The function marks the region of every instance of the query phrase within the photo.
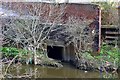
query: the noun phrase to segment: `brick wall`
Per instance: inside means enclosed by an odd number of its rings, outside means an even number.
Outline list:
[[[54,10],[53,12],[55,12],[54,16],[54,18],[56,14],[59,14],[60,10],[60,8],[64,8],[64,14],[62,17],[61,15],[62,19],[68,20],[67,19],[69,18],[67,17],[73,16],[79,18],[95,19],[95,18],[99,17],[99,9],[97,5],[89,4],[80,4],[74,3],[62,4],[62,3],[58,5],[58,6],[57,8],[55,5]],[[14,3],[10,3],[10,5],[9,5],[5,3],[6,4],[2,3],[4,4],[2,5],[6,5],[10,7],[10,9],[12,9],[22,14],[27,14],[27,10],[28,11],[32,10],[33,13],[35,9],[34,9],[35,7],[40,8],[39,2],[34,3],[26,2],[12,2]],[[42,7],[41,7],[44,12],[43,15],[43,17],[48,16],[48,13],[50,8],[49,4],[50,5],[49,3],[41,3],[43,4]]]

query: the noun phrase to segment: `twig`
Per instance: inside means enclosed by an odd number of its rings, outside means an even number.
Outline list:
[[[4,76],[5,74],[6,76],[8,69],[12,63],[18,56],[17,54],[10,62],[7,67],[5,71],[5,72]]]

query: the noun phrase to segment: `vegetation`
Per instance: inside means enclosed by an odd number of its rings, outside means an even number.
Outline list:
[[[11,61],[15,56],[17,60],[18,59],[20,58],[20,61],[18,61],[22,63],[22,61],[27,62],[28,61],[27,65],[28,64],[31,63],[32,64],[31,60],[33,60],[33,55],[31,51],[26,50],[22,49],[18,49],[14,47],[2,47],[1,49],[0,47],[0,52],[2,52],[3,60],[6,58],[9,59],[10,57]],[[62,65],[61,65],[56,61],[45,56],[43,52],[39,51],[37,51],[37,59],[38,65],[46,65],[51,66],[62,67]]]
[[[3,72],[3,77],[7,76],[7,73],[11,64],[16,63],[14,64],[18,63],[18,65],[21,64],[33,64],[34,57],[33,56],[34,52],[33,54],[32,52],[28,50],[20,49],[13,47],[2,47],[1,46],[0,51],[2,54],[2,61],[3,63],[1,64],[8,64],[8,66],[6,68],[4,74]],[[45,66],[57,67],[58,68],[63,67],[63,65],[57,61],[53,59],[46,57],[46,56],[43,52],[39,51],[37,51],[37,61],[38,65]]]
[[[22,55],[20,56],[25,55],[26,55],[30,52],[28,50],[18,49],[14,47],[4,47],[0,48],[1,51],[5,57],[12,57],[10,56],[15,57],[17,55]]]
[[[101,48],[101,49],[100,53],[96,56],[92,56],[91,54],[93,53],[90,52],[86,52],[82,53],[82,55],[83,59],[87,60],[88,64],[93,64],[94,66],[95,67],[99,69],[101,68],[99,67],[103,67],[107,69],[109,70],[107,71],[111,70],[109,71],[114,71],[115,68],[115,70],[119,68],[117,67],[120,66],[120,62],[119,61],[120,57],[120,53],[119,55],[120,51],[118,47],[113,47],[106,44],[103,44]]]
[[[9,6],[6,7],[11,8],[11,4],[12,6],[16,5],[17,6],[12,8],[19,13],[19,17],[15,18],[8,18],[3,20],[3,26],[2,30],[4,37],[4,44],[8,44],[16,46],[18,48],[22,48],[30,51],[34,53],[34,64],[37,64],[37,53],[38,49],[42,50],[47,57],[46,46],[45,42],[49,37],[50,39],[50,34],[60,29],[57,25],[58,24],[61,22],[61,17],[64,13],[64,9],[65,7],[64,5],[60,6],[60,9],[56,11],[57,7],[58,9],[58,4],[52,5],[54,4],[49,5],[42,3],[24,3],[20,5],[18,4],[20,3],[15,4],[7,3],[5,3],[5,7],[8,4],[10,4]],[[22,5],[24,5],[24,9],[23,10]],[[45,14],[44,16],[42,15]],[[18,9],[19,7],[19,11]],[[54,20],[53,18],[54,16]]]
[[[120,54],[120,49],[118,47],[114,47],[104,44],[103,44],[100,52],[100,56],[95,57],[100,59],[101,57],[105,63],[105,61],[107,61],[112,63],[117,66],[119,62],[120,56],[119,52]]]
[[[101,9],[101,24],[104,25],[117,25],[118,23],[118,12],[116,8],[118,4],[119,3],[109,0],[105,1],[107,2],[92,2],[99,5]],[[96,1],[97,0],[95,0],[95,1]]]

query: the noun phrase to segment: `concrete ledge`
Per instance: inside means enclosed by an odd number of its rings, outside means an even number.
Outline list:
[[[64,47],[65,46],[64,42],[60,41],[48,40],[45,41],[47,45],[55,46],[59,46]]]

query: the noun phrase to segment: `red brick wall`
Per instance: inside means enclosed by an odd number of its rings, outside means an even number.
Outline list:
[[[54,15],[54,17],[59,15],[60,13],[60,7],[63,7],[64,9],[64,15],[61,16],[62,19],[64,19],[64,21],[68,19],[68,17],[72,16],[75,17],[82,19],[84,18],[89,19],[94,19],[100,15],[98,13],[99,9],[97,5],[87,4],[80,4],[74,3],[62,4],[62,3],[56,7],[55,5],[54,7],[53,16],[51,18],[52,20]],[[14,3],[10,3],[11,8],[9,9],[13,9],[18,12],[22,12],[21,14],[25,13],[26,11],[27,13],[27,9],[28,10],[32,12],[37,11],[34,9],[35,7],[40,8],[40,7],[39,3],[32,3],[26,2],[28,3],[22,2],[12,2]],[[41,6],[43,11],[45,12],[41,15],[45,16],[43,17],[48,16],[48,13],[50,9],[49,3],[42,3],[43,5]]]

